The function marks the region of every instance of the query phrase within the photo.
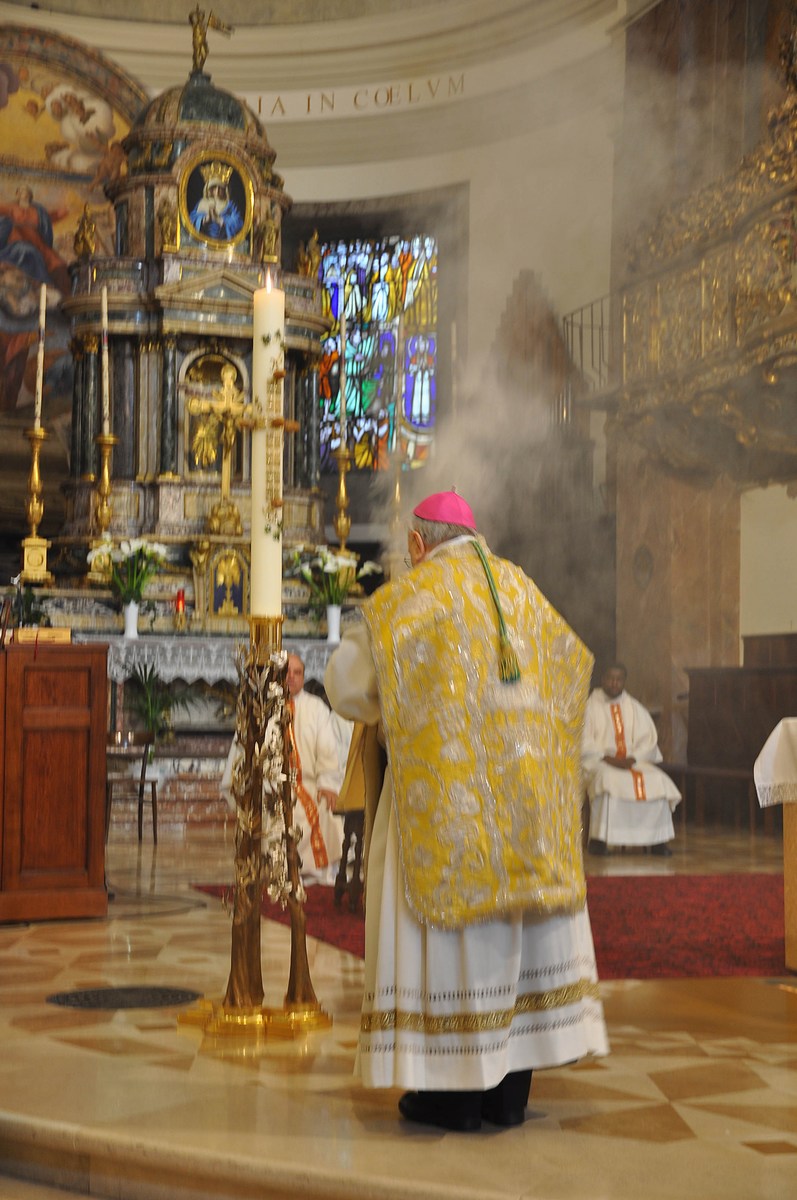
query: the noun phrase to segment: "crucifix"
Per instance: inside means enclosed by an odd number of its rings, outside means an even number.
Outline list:
[[[192,439],[192,449],[197,465],[210,465],[216,458],[220,426],[222,454],[221,479],[221,499],[213,506],[208,521],[210,533],[243,536],[243,527],[238,507],[230,498],[232,456],[238,429],[251,422],[254,412],[252,404],[245,401],[243,391],[235,386],[237,371],[234,365],[227,363],[221,368],[221,386],[207,399],[197,395],[188,397],[188,410],[191,415],[207,416],[210,420],[199,425]]]

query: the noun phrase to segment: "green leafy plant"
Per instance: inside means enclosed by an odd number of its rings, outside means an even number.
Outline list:
[[[36,598],[30,585],[25,585],[24,589],[18,585],[12,603],[12,623],[17,626],[30,626],[49,627],[51,622],[43,607]]]
[[[181,708],[187,710],[193,702],[193,697],[189,688],[184,685],[166,682],[158,673],[154,666],[140,663],[133,668],[129,691],[130,708],[134,715],[140,719],[147,731],[153,735],[156,741],[165,737],[171,733],[173,711]]]

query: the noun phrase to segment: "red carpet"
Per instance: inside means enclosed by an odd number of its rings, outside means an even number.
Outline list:
[[[308,935],[362,958],[364,957],[364,917],[361,907],[358,913],[352,914],[348,908],[348,900],[345,896],[341,910],[334,906],[334,888],[315,885],[307,888],[307,897],[305,908]],[[263,900],[262,911],[264,917],[286,925],[290,923],[288,909],[282,910],[279,905]],[[192,885],[198,890],[220,898],[232,890],[222,885]]]
[[[588,877],[588,902],[599,974],[601,979],[630,978],[634,979],[784,975],[785,967],[783,876],[762,873],[756,874]]]
[[[600,979],[632,978],[637,979],[741,976],[777,976],[785,974],[783,876],[762,874],[588,877],[588,901]],[[364,923],[362,913],[351,914],[346,907],[335,909],[332,888],[315,886],[308,889],[306,906],[307,934],[361,957],[364,953]],[[288,915],[277,906],[264,901],[263,915],[288,925]],[[194,885],[201,891],[221,898],[227,888],[217,885]]]

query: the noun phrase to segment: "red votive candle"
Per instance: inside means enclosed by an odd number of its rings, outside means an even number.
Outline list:
[[[175,608],[177,614],[185,614],[185,589],[179,588],[176,594]]]

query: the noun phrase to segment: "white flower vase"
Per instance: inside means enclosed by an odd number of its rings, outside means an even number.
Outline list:
[[[341,605],[326,605],[327,635],[327,642],[333,644],[340,643],[340,637]]]
[[[124,637],[127,639],[138,639],[138,626],[139,604],[133,600],[124,605]]]

